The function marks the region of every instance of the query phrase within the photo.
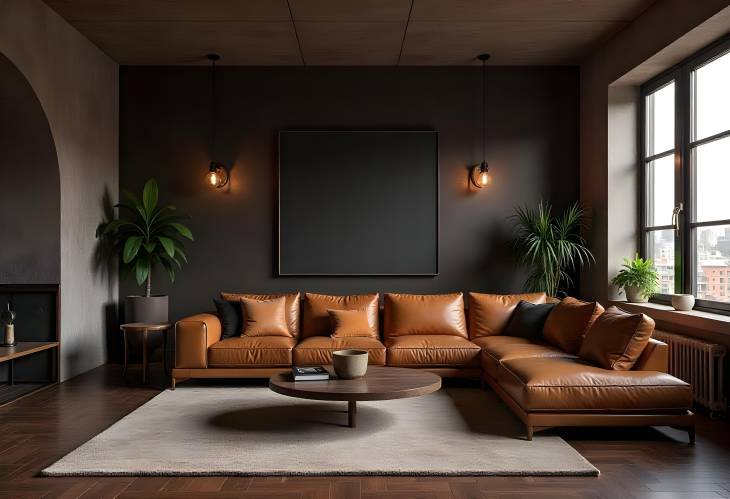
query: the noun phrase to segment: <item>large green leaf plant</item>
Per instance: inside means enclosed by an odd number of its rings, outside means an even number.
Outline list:
[[[515,223],[515,248],[519,261],[530,269],[530,274],[525,284],[526,291],[544,291],[549,296],[554,296],[560,290],[573,285],[571,272],[594,261],[594,257],[587,247],[586,242],[580,234],[580,229],[584,226],[585,210],[576,202],[561,215],[553,216],[551,205],[541,201],[535,209],[527,207],[517,207],[512,218]]]
[[[152,278],[153,268],[160,263],[174,283],[176,273],[187,260],[184,250],[184,240],[193,240],[193,232],[182,222],[188,218],[178,213],[174,205],[158,206],[159,191],[157,183],[154,179],[149,179],[144,185],[141,202],[135,194],[122,189],[124,201],[114,206],[120,210],[118,218],[99,224],[95,236],[115,254],[121,254],[123,263],[129,267],[135,276],[137,284],[141,286],[146,283],[145,297],[151,296]]]

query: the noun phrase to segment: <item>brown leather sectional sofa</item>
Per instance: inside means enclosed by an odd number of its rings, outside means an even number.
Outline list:
[[[445,377],[463,377],[480,379],[494,390],[526,426],[527,439],[531,439],[534,431],[556,426],[670,426],[685,430],[694,442],[694,416],[691,411],[692,395],[689,385],[667,373],[668,352],[666,344],[652,339],[642,344],[630,369],[601,367],[580,357],[578,350],[586,331],[555,314],[549,317],[541,341],[503,334],[518,302],[545,303],[546,296],[540,293],[513,295],[469,293],[467,309],[462,294],[432,295],[385,294],[382,310],[378,304],[378,295],[333,296],[313,294],[260,295],[222,293],[222,299],[233,301],[246,297],[261,299],[285,298],[288,336],[236,336],[221,340],[221,320],[213,313],[198,314],[178,321],[175,328],[175,367],[172,372],[172,384],[190,378],[266,377],[289,370],[292,365],[330,365],[332,350],[352,348],[368,350],[370,364],[426,369]],[[339,310],[365,310],[370,328],[365,335],[332,338],[328,310]],[[604,311],[595,303],[592,320]]]

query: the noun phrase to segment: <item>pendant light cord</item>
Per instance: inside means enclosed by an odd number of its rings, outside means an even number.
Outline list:
[[[482,151],[483,163],[486,162],[486,59],[482,59]]]
[[[210,150],[211,158],[215,158],[216,136],[217,126],[216,119],[217,110],[216,87],[216,63],[220,58],[219,54],[207,54],[207,59],[211,62],[210,93],[210,134],[211,132],[210,141]]]
[[[215,157],[216,129],[216,106],[215,81],[216,59],[211,57],[212,66],[211,64],[211,96],[210,94],[211,104],[210,116],[211,122],[211,142],[210,146],[211,150],[210,153],[212,158]]]

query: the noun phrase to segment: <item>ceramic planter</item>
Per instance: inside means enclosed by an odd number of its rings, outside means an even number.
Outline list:
[[[627,286],[624,288],[627,300],[630,303],[647,303],[648,299],[641,291],[639,287],[633,286]]]
[[[168,295],[153,295],[149,297],[139,296],[127,296],[125,300],[125,322],[130,323],[134,322],[155,323],[164,323],[168,322]]]
[[[680,311],[689,311],[693,309],[695,302],[695,297],[690,294],[676,294],[672,296],[671,301],[674,309]]]

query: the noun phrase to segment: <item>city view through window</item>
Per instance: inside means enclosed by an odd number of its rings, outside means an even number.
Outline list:
[[[652,258],[660,274],[660,293],[691,292],[699,299],[730,304],[730,172],[730,53],[726,53],[689,72],[689,89],[683,89],[679,81],[673,80],[647,95],[645,111],[646,120],[645,141],[645,247],[648,257]],[[685,95],[689,99],[690,119],[687,130],[687,147],[683,150],[675,144],[676,128],[679,124],[675,107],[678,95],[680,104]],[[677,288],[678,270],[684,267],[692,264],[693,282],[685,284],[684,289]],[[674,210],[681,203],[689,219],[675,226]],[[676,194],[675,184],[683,181],[689,183],[689,200]],[[689,168],[678,176],[675,167],[677,157],[685,153],[689,159],[684,164]],[[684,254],[678,254],[682,240],[686,246]],[[683,238],[683,231],[689,231],[689,238]]]

